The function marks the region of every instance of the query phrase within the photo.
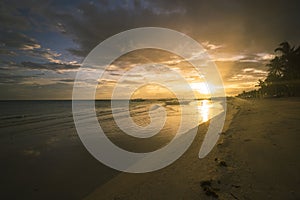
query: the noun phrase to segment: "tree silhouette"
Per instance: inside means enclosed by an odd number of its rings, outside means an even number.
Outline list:
[[[294,46],[292,48],[291,46],[288,42],[284,42],[279,45],[281,47],[276,48],[275,51],[276,52],[280,52],[282,56],[278,57],[279,64],[281,65],[284,78],[283,76],[283,78],[287,80],[294,79],[298,79],[300,78],[299,73],[299,64],[300,58],[299,60],[300,52],[300,48],[299,46],[296,50]],[[271,67],[276,67],[273,65],[271,65]],[[272,62],[274,59],[270,61]]]
[[[299,95],[299,91],[300,69],[300,47],[296,48],[292,46],[288,42],[284,42],[278,45],[280,46],[274,50],[280,54],[273,59],[267,65],[269,68],[269,73],[265,81],[267,82],[270,95],[281,96],[292,96]]]
[[[271,60],[269,64],[266,65],[269,67],[269,74],[273,74],[271,75],[278,78],[276,79],[280,79],[283,75],[285,70],[284,67],[284,63],[280,57],[276,56],[275,58]]]
[[[290,96],[300,96],[300,46],[296,47],[291,45],[287,42],[283,42],[279,44],[279,47],[274,50],[278,55],[273,58],[266,66],[268,67],[268,74],[265,80],[258,80],[258,84],[255,86],[260,88],[259,89],[250,91],[239,95],[239,96],[244,97],[258,97],[254,94],[259,94],[260,97],[269,96],[269,97]]]
[[[264,81],[260,79],[259,79],[257,83],[258,84],[254,86],[256,87],[260,87],[259,92],[258,90],[260,98],[263,98],[265,93],[266,84],[265,81]]]

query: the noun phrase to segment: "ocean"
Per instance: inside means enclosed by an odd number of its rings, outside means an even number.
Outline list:
[[[1,171],[3,175],[1,177],[1,187],[3,190],[4,199],[15,199],[25,197],[29,199],[80,199],[86,195],[102,183],[106,182],[119,172],[108,167],[102,164],[91,156],[87,151],[78,137],[74,123],[72,111],[72,101],[56,100],[43,100],[39,101],[0,101],[0,147]],[[148,113],[159,108],[164,108],[166,111],[167,118],[161,131],[156,135],[151,138],[136,139],[131,136],[127,136],[116,124],[114,118],[121,121],[127,117],[126,110],[121,100],[113,115],[110,107],[111,101],[95,101],[95,110],[99,123],[107,136],[117,145],[127,150],[137,152],[145,152],[152,151],[165,145],[173,138],[179,126],[181,117],[190,119],[195,115],[199,115],[199,124],[203,123],[222,112],[223,108],[219,102],[212,103],[210,100],[191,101],[184,104],[182,108],[175,101],[161,101],[157,100],[135,101],[131,101],[129,109],[130,115],[135,123],[139,126],[144,127],[153,121],[160,121],[160,115],[153,115],[151,120]],[[195,107],[197,103],[197,112],[190,109]],[[187,125],[186,130],[194,128]],[[182,112],[181,108],[186,110],[189,112]]]

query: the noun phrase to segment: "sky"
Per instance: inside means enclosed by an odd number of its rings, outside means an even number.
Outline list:
[[[287,1],[277,0],[267,1],[213,0],[209,1],[169,0],[162,1],[152,0],[129,0],[125,1],[117,0],[82,1],[78,0],[56,1],[46,0],[30,1],[1,0],[0,5],[0,99],[71,99],[74,79],[83,60],[94,47],[107,38],[126,30],[141,27],[162,27],[172,29],[186,34],[201,44],[216,64],[223,80],[227,95],[235,95],[243,91],[254,89],[258,79],[264,79],[267,73],[266,63],[275,56],[274,50],[282,41],[287,41],[296,46],[300,45],[300,1]],[[109,98],[115,84],[125,71],[135,66],[153,63],[163,63],[183,74],[190,83],[192,88],[198,88],[199,96],[207,94],[207,89],[201,77],[196,76],[188,62],[177,56],[170,53],[156,50],[141,51],[126,54],[113,62],[106,72],[105,76],[98,80],[97,98]],[[163,94],[169,93],[163,87],[156,85],[142,87],[135,92],[136,97],[164,97]],[[134,87],[135,83],[140,82],[155,69],[154,65],[148,69],[138,74],[141,79],[127,80],[125,87]]]

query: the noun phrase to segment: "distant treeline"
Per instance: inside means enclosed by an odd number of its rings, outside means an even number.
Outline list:
[[[268,74],[265,80],[258,80],[258,84],[255,86],[259,88],[257,90],[253,90],[239,94],[238,97],[247,98],[258,98],[271,97],[294,96],[300,96],[300,46],[296,47],[292,46],[288,42],[284,42],[279,45],[280,46],[274,50],[280,54],[276,56],[267,64],[268,70]]]

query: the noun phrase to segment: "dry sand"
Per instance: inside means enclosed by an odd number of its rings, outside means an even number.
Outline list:
[[[155,172],[143,174],[135,174],[121,173],[99,187],[84,199],[201,199],[300,199],[300,158],[298,154],[300,149],[300,124],[300,98],[292,98],[257,100],[245,100],[233,98],[228,101],[228,114],[225,127],[218,144],[208,156],[200,160],[198,153],[208,124],[199,125],[198,134],[192,145],[184,155],[170,166]]]
[[[287,98],[285,99],[272,99],[249,101],[244,101],[240,103],[241,108],[232,123],[224,138],[224,142],[221,149],[226,153],[222,159],[225,159],[229,167],[221,173],[219,178],[222,184],[221,196],[223,200],[232,197],[239,199],[300,199],[300,158],[299,154],[300,150],[300,98]]]

